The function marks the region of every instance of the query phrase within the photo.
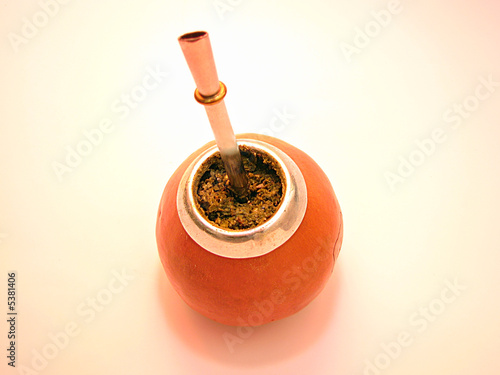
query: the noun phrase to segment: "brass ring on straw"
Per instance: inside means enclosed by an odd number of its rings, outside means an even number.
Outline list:
[[[227,91],[226,86],[220,80],[219,83],[219,87],[220,85],[219,91],[214,94],[209,96],[205,96],[200,93],[196,87],[195,91],[194,96],[197,102],[204,105],[212,105],[217,103],[222,100],[225,96]]]

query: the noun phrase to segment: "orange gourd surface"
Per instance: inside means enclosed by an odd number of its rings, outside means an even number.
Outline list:
[[[341,246],[343,233],[343,223],[340,207],[328,178],[312,158],[297,148],[276,138],[255,134],[239,134],[237,138],[256,139],[270,144],[282,150],[297,164],[305,179],[307,190],[307,208],[303,221],[290,239],[270,253],[252,258],[235,259],[218,256],[199,246],[185,231],[178,216],[176,203],[177,191],[182,176],[189,165],[202,152],[215,143],[210,142],[189,156],[172,175],[163,192],[157,217],[156,234],[159,255],[165,271],[172,285],[180,296],[190,307],[209,318],[224,324],[236,326],[256,326],[287,317],[299,311],[311,302],[323,289],[331,274]]]

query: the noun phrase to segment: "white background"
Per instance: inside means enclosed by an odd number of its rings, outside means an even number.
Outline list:
[[[65,3],[0,1],[0,342],[1,374],[291,374],[387,374],[494,375],[500,372],[499,188],[500,138],[500,6],[494,1],[351,1],[206,0],[202,1],[69,1]],[[234,347],[224,343],[224,333],[241,336],[242,332],[210,321],[188,308],[176,294],[161,268],[154,236],[156,213],[163,188],[176,167],[192,152],[213,138],[203,108],[193,100],[194,84],[177,42],[178,35],[200,29],[209,31],[220,78],[228,87],[226,103],[236,133],[249,132],[272,134],[308,152],[328,174],[344,212],[344,243],[329,285],[311,305],[292,317],[252,330]],[[7,271],[17,271],[17,370],[7,366]],[[108,121],[107,131],[89,150],[85,135]],[[146,94],[124,109],[123,96]],[[55,347],[51,337],[64,337],[66,328],[74,335]],[[79,148],[87,154],[68,163],[69,152]],[[111,297],[105,304],[90,309],[90,300]],[[424,141],[441,132],[440,141]],[[419,149],[418,143],[427,145],[427,155]],[[405,346],[392,344],[402,336]],[[147,76],[157,70],[157,82]],[[131,275],[120,282],[116,274]],[[67,166],[57,174],[53,166]],[[140,89],[144,79],[150,89]],[[480,80],[495,82],[487,87]]]

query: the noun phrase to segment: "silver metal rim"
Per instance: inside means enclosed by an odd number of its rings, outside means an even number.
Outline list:
[[[294,233],[302,222],[307,206],[307,191],[305,181],[299,168],[291,158],[278,148],[262,141],[250,139],[238,139],[236,143],[264,152],[276,160],[283,172],[286,185],[282,202],[278,210],[271,218],[261,225],[247,230],[229,230],[220,228],[212,224],[202,216],[196,207],[193,192],[193,185],[196,172],[206,160],[218,151],[217,146],[212,146],[196,158],[186,170],[179,185],[177,193],[177,208],[180,220],[185,230],[196,243],[208,251],[220,256],[230,258],[250,258],[264,255],[272,251],[287,241]]]

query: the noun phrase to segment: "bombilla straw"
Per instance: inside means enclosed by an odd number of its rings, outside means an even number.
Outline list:
[[[223,99],[226,93],[226,87],[218,78],[208,33],[204,31],[197,31],[181,35],[178,40],[196,85],[195,98],[198,102],[204,105],[219,151],[227,173],[232,190],[240,197],[246,197],[248,193],[248,179],[242,163],[241,156]]]

